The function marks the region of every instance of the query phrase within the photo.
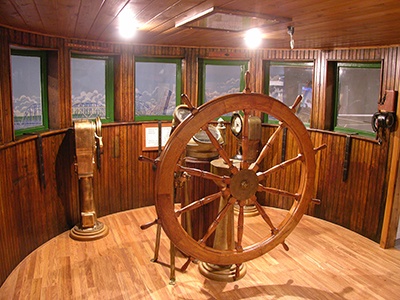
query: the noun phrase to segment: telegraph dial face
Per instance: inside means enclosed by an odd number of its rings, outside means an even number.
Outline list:
[[[175,112],[177,118],[179,122],[180,123],[184,121],[187,116],[191,114],[191,113],[190,109],[186,106],[178,106]]]
[[[231,130],[233,134],[237,137],[239,137],[240,136],[242,131],[243,121],[242,116],[238,113],[233,113],[233,114],[231,118]]]

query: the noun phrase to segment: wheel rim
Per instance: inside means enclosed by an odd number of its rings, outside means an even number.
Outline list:
[[[295,227],[305,212],[312,197],[313,192],[315,169],[314,152],[311,140],[307,131],[302,123],[287,106],[275,99],[265,95],[238,93],[220,97],[201,106],[177,127],[166,144],[157,167],[156,184],[156,209],[163,228],[169,238],[184,253],[205,262],[222,265],[237,264],[259,257],[283,242]],[[301,172],[298,185],[298,189],[295,194],[286,192],[289,196],[294,197],[293,204],[283,220],[279,225],[275,226],[256,199],[253,191],[262,189],[268,193],[286,193],[267,187],[254,187],[255,180],[261,181],[258,170],[258,166],[264,158],[260,154],[255,164],[243,163],[241,170],[232,167],[231,171],[232,175],[227,188],[231,201],[230,205],[236,202],[239,206],[238,228],[243,225],[243,211],[244,201],[248,200],[256,206],[264,220],[271,229],[271,235],[253,244],[243,247],[241,241],[243,234],[242,229],[237,229],[237,247],[233,250],[220,250],[205,246],[205,244],[190,237],[181,225],[173,203],[174,189],[173,191],[175,173],[179,168],[178,164],[182,151],[190,140],[201,128],[205,129],[211,121],[223,115],[238,110],[245,111],[244,135],[246,135],[246,121],[250,110],[254,110],[267,113],[280,121],[280,125],[273,135],[277,136],[278,132],[285,127],[292,133],[299,149],[299,156],[292,161],[299,161],[301,165]],[[218,151],[225,161],[229,159],[223,149]],[[271,139],[262,148],[268,153],[270,145]],[[243,139],[243,147],[244,159],[246,155],[246,143]],[[218,195],[209,195],[214,197]]]

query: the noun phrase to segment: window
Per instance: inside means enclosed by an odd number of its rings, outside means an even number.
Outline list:
[[[272,97],[283,102],[288,106],[292,105],[298,95],[302,95],[303,99],[299,105],[296,114],[303,123],[309,124],[311,115],[312,105],[312,94],[313,72],[313,62],[267,62],[265,67],[266,81],[265,79],[267,93]],[[267,120],[273,123],[278,121],[271,116]]]
[[[181,59],[136,58],[135,69],[135,120],[171,120],[173,112],[176,106],[180,104],[181,96]]]
[[[335,123],[335,130],[350,131],[362,133],[373,133],[371,125],[371,120],[372,116],[377,109],[377,105],[380,95],[381,63],[337,63],[336,74],[336,90],[335,113],[336,118]]]
[[[201,103],[199,104],[205,103],[217,97],[227,94],[240,92],[244,90],[245,86],[245,80],[244,75],[248,68],[248,61],[237,61],[215,60],[203,60],[200,75],[200,99]]]
[[[12,82],[13,113],[14,119],[14,129],[16,135],[39,130],[48,129],[47,92],[46,53],[41,51],[12,50],[11,54]]]
[[[113,121],[114,103],[113,61],[113,57],[103,56],[73,55],[71,59],[72,89],[72,120],[85,119],[94,119],[99,116],[103,122],[108,122]]]

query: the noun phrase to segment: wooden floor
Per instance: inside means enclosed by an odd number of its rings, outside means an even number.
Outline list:
[[[175,285],[169,285],[169,268],[159,263],[152,263],[155,235],[155,226],[141,232],[139,226],[155,218],[154,206],[119,213],[101,218],[101,221],[109,226],[110,232],[108,236],[100,240],[89,242],[80,242],[72,240],[66,232],[48,242],[32,253],[17,267],[0,288],[0,299],[180,299],[367,299],[400,299],[400,250],[395,249],[383,250],[375,243],[357,234],[330,223],[306,216],[302,220],[287,240],[291,251],[287,252],[280,246],[262,257],[246,263],[247,273],[243,279],[235,282],[226,283],[212,281],[199,274],[197,264],[191,263],[185,273],[176,272],[177,281]],[[169,262],[169,241],[163,234],[160,256],[160,261]],[[256,217],[246,219],[245,223],[262,222]],[[177,258],[178,267],[184,262],[183,258]]]

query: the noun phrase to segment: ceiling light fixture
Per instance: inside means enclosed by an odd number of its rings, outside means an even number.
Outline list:
[[[292,26],[288,26],[287,29],[287,33],[289,34],[290,38],[290,47],[293,51],[294,47],[294,41],[293,37],[294,31],[294,27]]]
[[[246,32],[244,40],[248,48],[254,49],[259,47],[261,45],[262,39],[262,33],[260,29],[258,28],[253,28],[246,31]]]
[[[193,28],[197,28],[217,30],[239,32],[253,28],[261,28],[282,23],[286,23],[292,20],[289,18],[281,17],[253,12],[234,10],[228,10],[216,7],[212,7],[200,12],[185,15],[175,21],[175,27],[184,26]]]
[[[138,24],[132,11],[125,9],[120,13],[119,18],[119,32],[122,37],[128,39],[133,37],[136,33],[138,28]]]
[[[175,23],[175,27],[179,27],[191,22],[202,17],[211,13],[214,9],[214,7],[212,7],[191,16],[185,17],[181,19]]]

